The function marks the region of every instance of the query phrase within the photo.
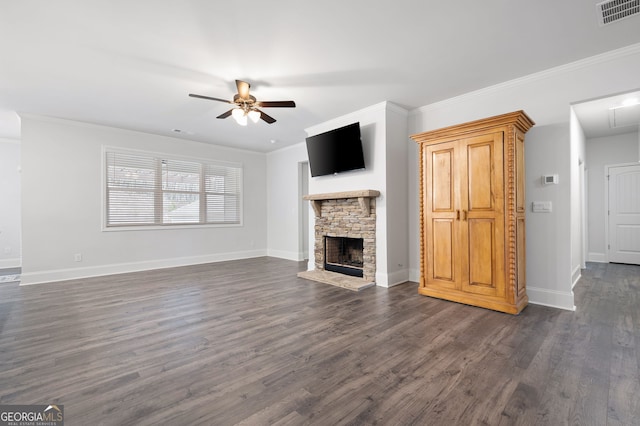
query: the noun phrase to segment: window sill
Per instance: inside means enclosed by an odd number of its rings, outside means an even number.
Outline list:
[[[243,227],[243,222],[236,224],[182,224],[160,225],[125,226],[107,227],[103,225],[101,231],[106,232],[133,231],[146,231],[169,230],[199,229],[204,228],[222,228]]]

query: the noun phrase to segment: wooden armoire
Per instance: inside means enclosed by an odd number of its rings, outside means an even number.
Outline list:
[[[524,145],[525,133],[535,124],[522,110],[510,113],[410,136],[419,146],[420,222],[421,271],[419,293],[425,295],[513,314],[519,313],[527,304],[525,276],[525,210]]]

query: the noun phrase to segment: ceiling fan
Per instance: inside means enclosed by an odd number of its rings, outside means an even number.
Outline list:
[[[289,107],[291,108],[296,106],[294,101],[257,101],[255,97],[249,94],[250,83],[240,80],[236,80],[236,84],[238,92],[234,96],[232,101],[225,99],[218,98],[195,94],[189,94],[189,96],[202,99],[218,101],[235,105],[235,107],[225,112],[216,118],[223,119],[231,116],[241,125],[246,126],[249,117],[256,124],[260,118],[269,124],[273,124],[276,120],[259,109],[259,107],[263,108],[272,107]]]

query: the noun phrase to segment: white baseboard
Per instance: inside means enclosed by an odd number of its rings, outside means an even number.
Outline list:
[[[594,253],[590,252],[587,256],[589,262],[606,263],[608,263],[607,257],[605,253]]]
[[[420,278],[420,269],[418,268],[411,268],[413,269],[409,269],[409,281],[418,282],[419,282]]]
[[[12,258],[8,259],[0,259],[0,268],[16,268],[21,267],[21,258]]]
[[[407,268],[402,270],[387,274],[383,273],[376,273],[376,284],[377,286],[389,288],[409,281],[409,271]]]
[[[574,298],[573,292],[563,292],[528,286],[527,287],[526,291],[529,298],[529,303],[557,308],[566,310],[575,311]]]
[[[410,276],[409,269],[402,269],[404,270],[397,271],[390,274],[389,275],[389,280],[388,278],[389,286],[390,287],[397,285],[402,284],[408,281]]]
[[[114,264],[102,265],[77,268],[64,269],[25,273],[21,275],[21,285],[27,285],[70,280],[117,274],[175,267],[242,259],[266,256],[267,254],[266,250],[254,250],[248,251],[215,254],[199,256],[165,259],[149,261]]]
[[[381,272],[376,272],[375,275],[375,284],[376,286],[385,287],[389,287],[387,274],[379,273]]]
[[[279,250],[267,249],[267,256],[279,258],[296,261],[301,261],[305,260],[304,253],[300,252],[295,252]]]
[[[573,289],[581,277],[581,267],[579,264],[574,270],[572,273],[572,289]]]

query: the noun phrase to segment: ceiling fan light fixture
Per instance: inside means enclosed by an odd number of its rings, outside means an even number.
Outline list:
[[[261,114],[259,111],[254,110],[250,110],[248,113],[248,117],[255,123],[256,123],[259,121]]]
[[[248,122],[247,117],[248,116],[244,115],[239,118],[236,118],[236,122],[240,125],[242,126],[246,126]]]
[[[194,94],[188,94],[192,97],[221,102],[234,105],[234,108],[228,110],[216,117],[218,119],[225,119],[232,116],[239,125],[246,126],[249,118],[256,123],[260,120],[264,121],[268,124],[276,123],[275,119],[257,108],[275,107],[282,108],[294,108],[296,105],[294,101],[262,101],[258,102],[255,97],[249,94],[250,84],[244,81],[236,80],[236,84],[238,91],[234,96],[232,101],[226,99]]]
[[[232,110],[232,115],[235,120],[236,118],[236,121],[244,115],[244,111],[240,108],[236,108]]]
[[[238,124],[242,126],[246,126],[247,124],[247,117],[245,111],[241,108],[237,108],[232,110],[232,116]]]

